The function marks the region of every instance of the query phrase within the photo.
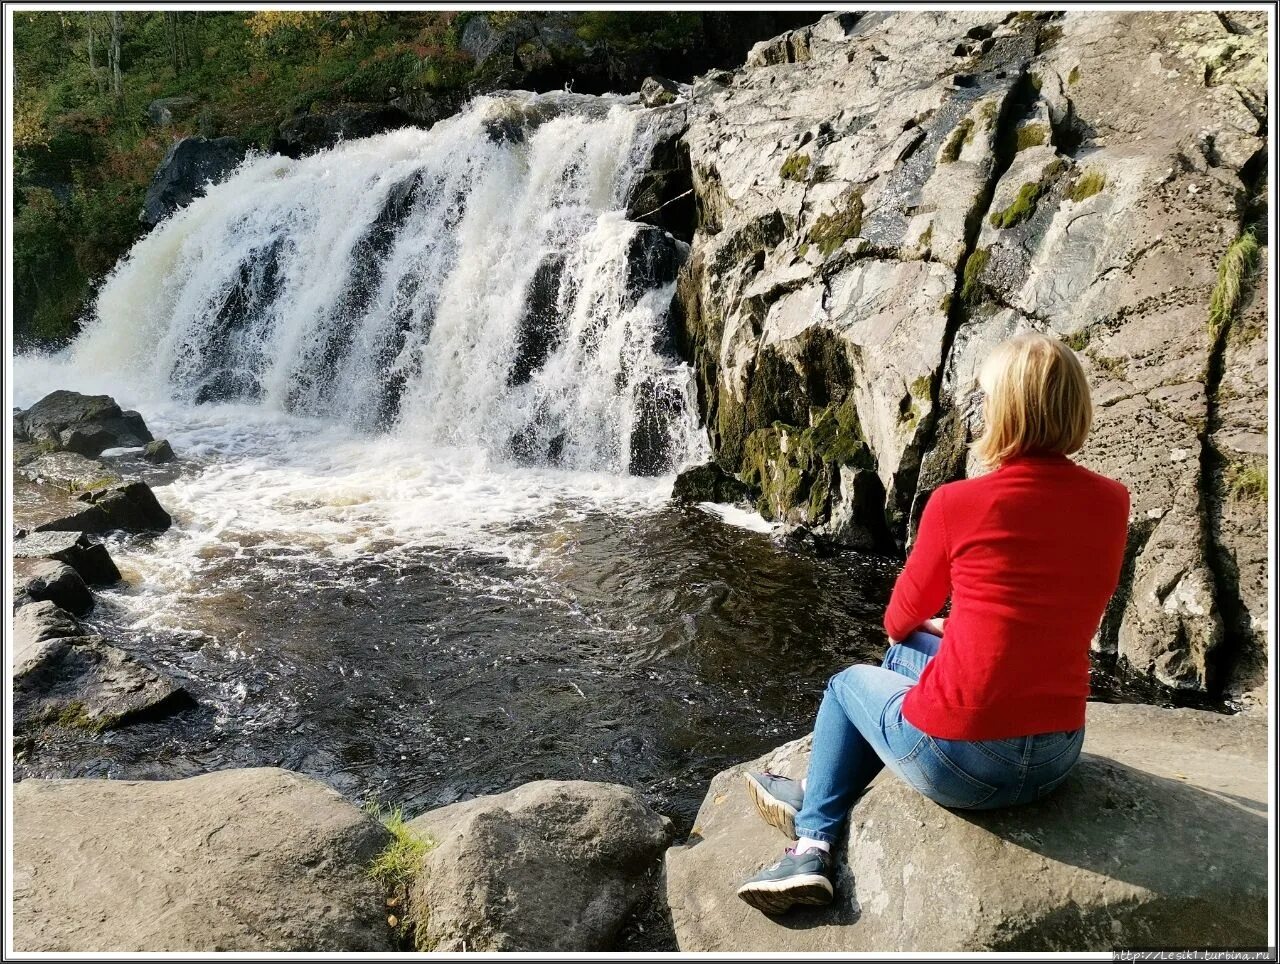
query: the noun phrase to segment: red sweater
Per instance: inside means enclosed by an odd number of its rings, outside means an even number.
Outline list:
[[[1013,457],[988,475],[944,484],[929,497],[911,553],[898,577],[883,622],[890,639],[901,640],[939,612],[950,593],[952,604],[939,651],[906,695],[901,711],[909,723],[936,738],[987,740],[1083,727],[1090,684],[1090,643],[1118,581],[1126,540],[1130,496],[1124,485],[1086,469],[1061,454],[1036,454]]]

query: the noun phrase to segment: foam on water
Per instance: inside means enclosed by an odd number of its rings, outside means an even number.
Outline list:
[[[652,144],[652,114],[628,99],[514,94],[479,99],[466,111],[427,130],[408,129],[352,142],[301,160],[251,156],[235,174],[143,237],[103,287],[83,334],[60,356],[26,356],[15,360],[15,404],[26,406],[56,387],[109,395],[143,412],[156,437],[167,437],[183,459],[180,475],[159,491],[176,527],[141,553],[124,549],[141,595],[195,588],[210,561],[239,553],[305,553],[340,559],[423,548],[464,547],[534,566],[557,522],[590,511],[644,513],[666,500],[674,471],[706,455],[690,369],[672,353],[665,325],[674,285],[669,277],[648,277],[634,247],[644,227],[624,219],[626,200]],[[679,256],[679,242],[657,239]]]

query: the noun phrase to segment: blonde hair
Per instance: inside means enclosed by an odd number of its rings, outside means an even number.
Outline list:
[[[1075,353],[1062,342],[1033,331],[1018,335],[998,345],[983,363],[978,380],[984,395],[984,433],[973,444],[974,452],[988,465],[995,466],[1016,455],[1031,452],[1073,453],[1082,447],[1091,425],[1093,411],[1087,379]]]

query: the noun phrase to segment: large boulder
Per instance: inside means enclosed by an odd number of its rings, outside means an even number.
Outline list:
[[[50,559],[37,559],[15,564],[15,585],[27,599],[38,601],[48,601],[76,615],[83,615],[89,612],[94,604],[93,595],[77,570],[65,563]]]
[[[102,637],[49,635],[49,631],[61,632],[64,627],[54,621],[50,613],[36,623],[45,628],[44,636],[15,653],[13,671],[13,701],[15,730],[24,730],[50,724],[96,732],[123,726],[142,717],[161,715],[180,706],[189,699],[183,687],[148,668],[127,653],[107,643]]]
[[[50,559],[65,563],[73,568],[88,585],[107,585],[115,583],[121,579],[121,575],[105,545],[92,542],[85,533],[74,531],[65,532],[50,531],[28,533],[14,541],[13,551],[15,560],[26,559]]]
[[[436,841],[411,889],[410,912],[415,923],[415,939],[419,949],[446,951],[608,951],[631,915],[654,890],[659,858],[672,837],[671,823],[648,808],[636,792],[620,786],[579,781],[537,781],[503,794],[481,797],[429,812],[408,823],[410,830]]]
[[[143,481],[132,481],[82,493],[74,506],[83,506],[66,515],[42,522],[34,527],[36,532],[65,531],[100,533],[118,530],[137,532],[158,532],[167,530],[172,524],[172,517],[159,503],[150,487]]]
[[[135,411],[122,411],[114,399],[107,395],[89,396],[66,390],[58,390],[47,395],[30,408],[15,415],[15,425],[20,426],[25,438],[46,450],[71,452],[93,459],[107,448],[141,446],[153,439],[140,414]]]
[[[146,112],[148,121],[152,124],[158,126],[171,126],[175,121],[188,117],[194,110],[198,103],[197,98],[189,95],[177,95],[163,98],[157,98],[149,103]]]
[[[1220,312],[1219,271],[1265,206],[1266,23],[1260,14],[1114,12],[1016,13],[971,8],[953,11],[840,13],[757,45],[744,71],[694,82],[683,139],[698,214],[691,255],[678,283],[680,339],[693,364],[716,462],[761,487],[763,514],[856,544],[876,512],[901,550],[909,545],[928,497],[940,484],[984,470],[968,453],[978,423],[976,369],[994,344],[1022,330],[1050,332],[1077,350],[1093,385],[1096,422],[1079,461],[1125,483],[1135,499],[1128,557],[1116,601],[1095,646],[1171,688],[1262,699],[1266,649],[1261,532],[1265,532],[1263,346],[1260,278],[1240,270],[1239,311]],[[845,417],[833,444],[806,444],[832,412]]]
[[[18,609],[14,615],[12,642],[10,653],[14,664],[25,659],[22,654],[30,647],[49,640],[83,635],[83,629],[76,618],[53,602],[48,600],[33,602]]]
[[[386,828],[319,782],[277,768],[224,771],[175,781],[24,780],[13,788],[14,848],[13,947],[22,952],[374,952],[394,950],[383,906],[384,894],[368,873],[369,864],[390,839]]]
[[[162,161],[148,186],[139,220],[151,228],[204,193],[207,186],[221,182],[235,170],[245,158],[247,151],[246,144],[233,137],[206,138],[188,137],[175,142]]]
[[[764,768],[800,778],[807,768],[809,737],[714,778],[687,844],[668,851],[665,863],[666,894],[681,951],[813,952],[1106,951],[1118,948],[1266,947],[1267,931],[1267,740],[1265,719],[1195,711],[1091,703],[1081,761],[1050,796],[1034,804],[993,811],[948,810],[928,800],[885,770],[853,807],[848,836],[838,849],[837,901],[828,909],[802,909],[774,919],[757,912],[735,896],[738,885],[779,855],[784,839],[760,820],[742,779],[743,770]]]
[[[301,113],[281,123],[272,144],[272,152],[295,158],[330,148],[342,141],[371,136],[415,124],[415,118],[398,106],[371,105],[342,107],[326,113]]]
[[[707,502],[718,503],[740,503],[753,501],[755,495],[749,486],[725,471],[713,462],[689,468],[679,473],[673,484],[672,497],[676,502],[689,503]]]

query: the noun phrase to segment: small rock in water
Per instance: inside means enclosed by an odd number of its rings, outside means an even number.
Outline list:
[[[146,461],[156,464],[163,464],[173,461],[176,457],[170,444],[165,438],[151,442],[146,445],[143,452],[143,457]]]
[[[705,502],[722,503],[751,502],[754,494],[750,486],[726,472],[715,463],[711,462],[688,469],[678,475],[673,486],[672,497],[675,501],[687,503]]]

